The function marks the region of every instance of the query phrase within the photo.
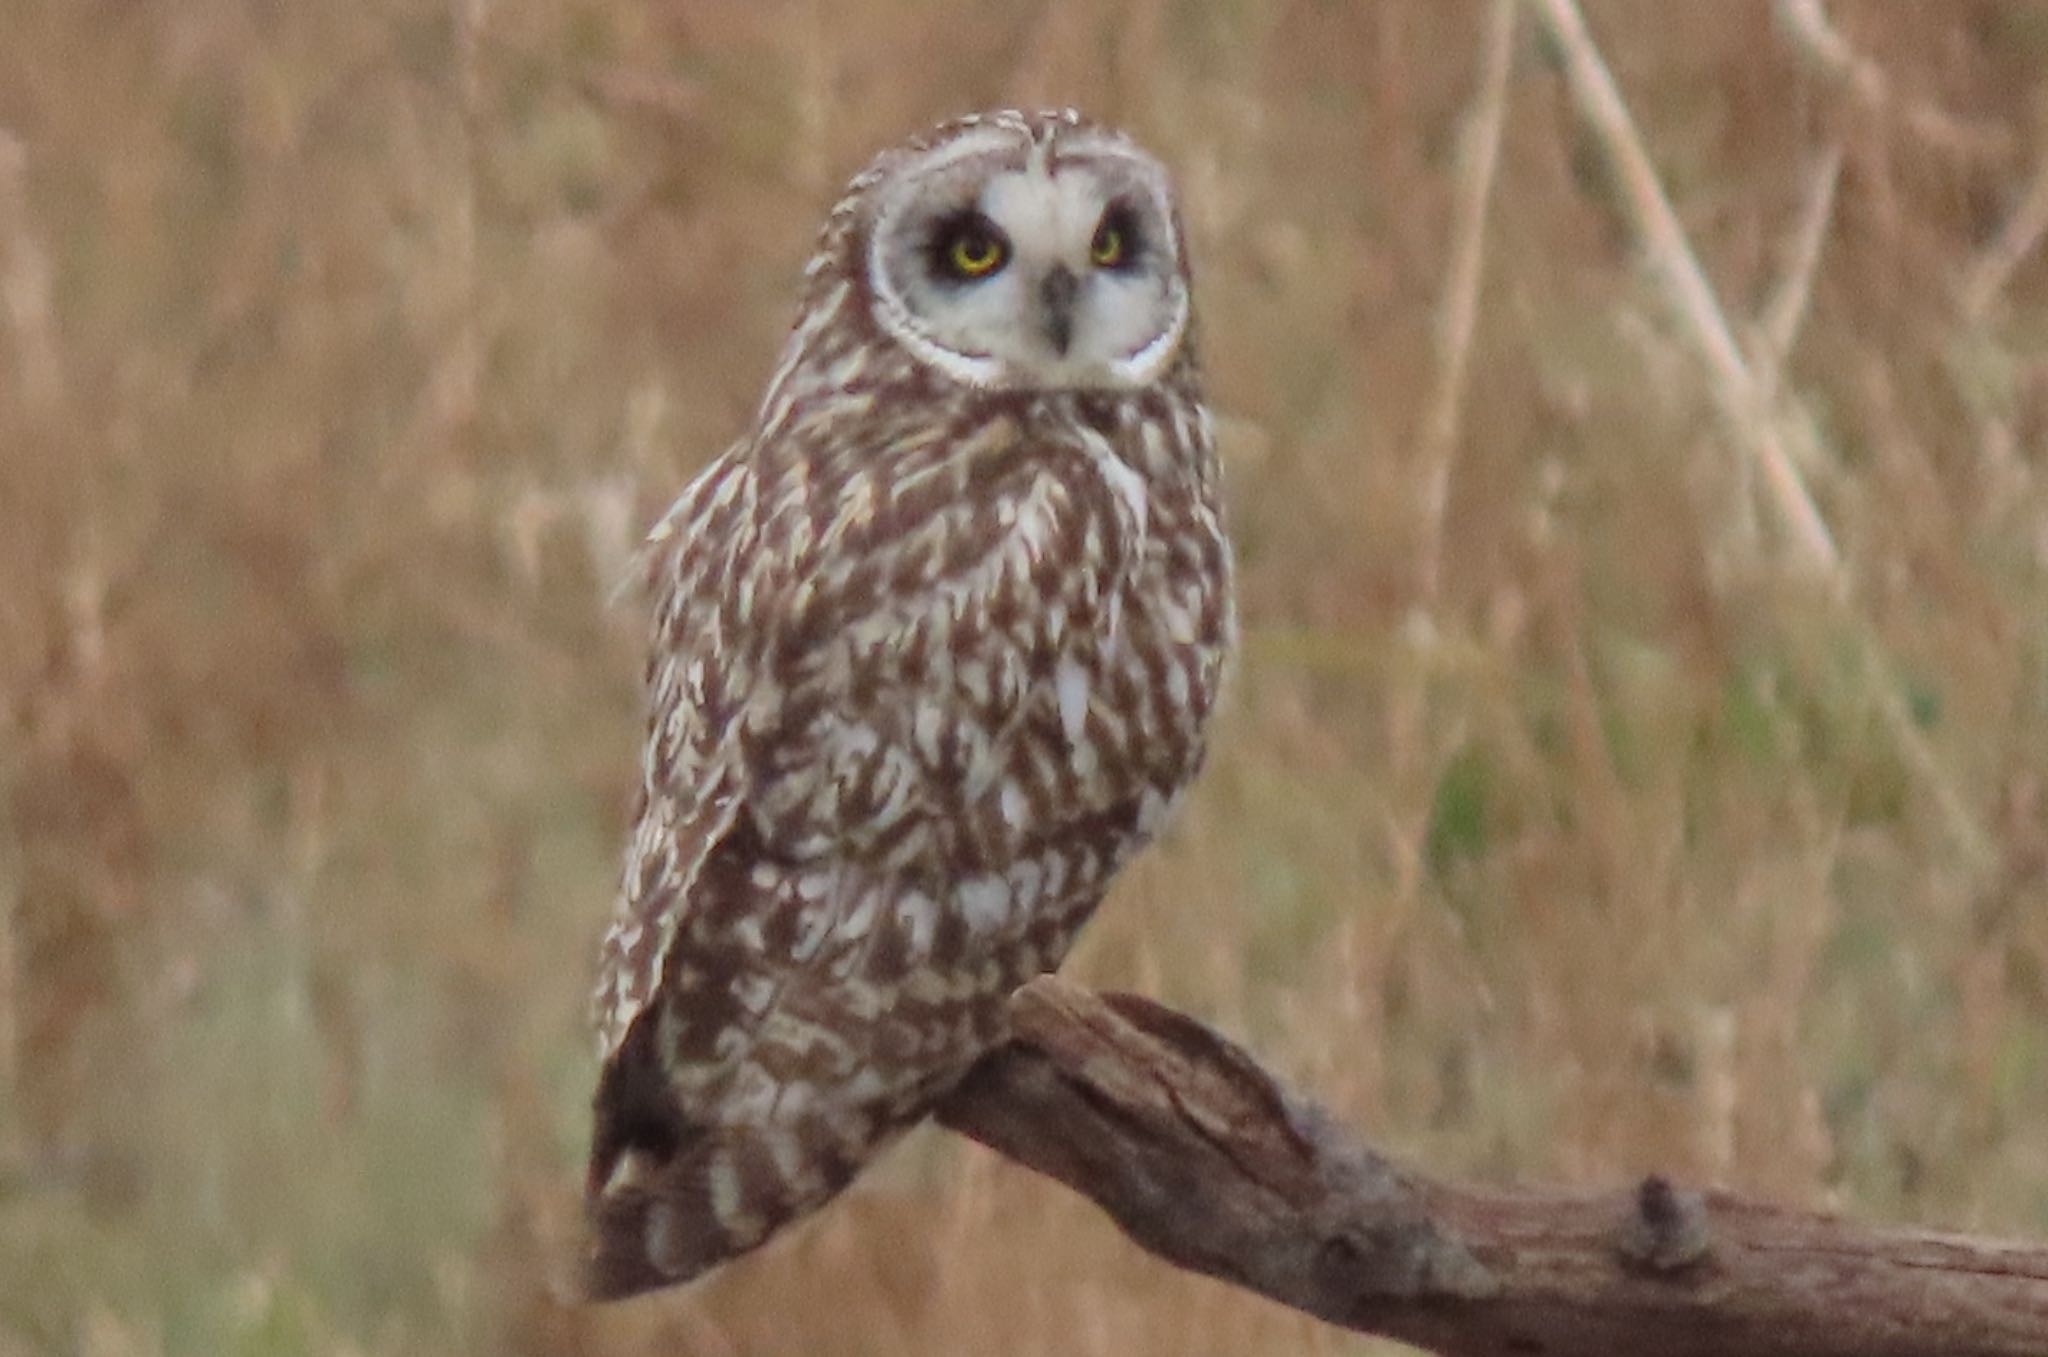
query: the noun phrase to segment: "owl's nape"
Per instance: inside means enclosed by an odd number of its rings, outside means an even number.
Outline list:
[[[832,1196],[1003,1038],[1008,994],[1056,966],[1120,868],[1156,830],[1197,769],[1234,626],[1217,461],[1192,346],[1185,248],[1165,171],[1126,138],[1069,114],[994,114],[961,120],[881,154],[831,212],[804,278],[801,310],[751,431],[694,479],[649,539],[655,628],[640,802],[598,987],[600,1075],[587,1188],[590,1292],[612,1298],[684,1281],[758,1245]]]

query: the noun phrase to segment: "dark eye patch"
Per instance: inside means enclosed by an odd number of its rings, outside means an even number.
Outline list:
[[[950,283],[972,282],[998,272],[1008,260],[1010,250],[1008,238],[986,215],[971,207],[965,207],[940,217],[934,224],[927,242],[928,267],[935,278]]]
[[[1119,200],[1109,203],[1098,223],[1091,245],[1091,251],[1099,266],[1115,271],[1127,271],[1137,266],[1149,244],[1143,232],[1137,211],[1127,202]]]

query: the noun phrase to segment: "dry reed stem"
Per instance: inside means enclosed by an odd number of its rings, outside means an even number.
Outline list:
[[[1832,222],[1844,156],[1839,143],[1826,148],[1811,172],[1803,209],[1792,234],[1781,279],[1763,309],[1752,351],[1753,370],[1767,396],[1775,391],[1810,306],[1813,286],[1828,229]]]
[[[1444,293],[1435,326],[1437,377],[1419,436],[1419,458],[1422,471],[1418,593],[1421,606],[1432,607],[1439,595],[1444,525],[1461,426],[1484,261],[1485,228],[1498,162],[1512,59],[1517,0],[1495,0],[1487,17],[1478,88],[1464,124]]]
[[[1960,291],[1962,312],[1967,321],[1982,321],[2010,282],[2013,275],[2048,235],[2048,158],[2043,159],[2020,201],[1994,238],[1968,266]]]
[[[1953,114],[1931,102],[1900,96],[1876,62],[1856,51],[1829,19],[1821,0],[1775,0],[1774,7],[1783,28],[1801,53],[1822,74],[1851,93],[1869,112],[1895,118],[1930,147],[1965,158],[1997,160],[2009,156],[2015,148],[2015,137],[2005,128],[1980,124]]]
[[[1819,573],[1836,605],[1847,611],[1851,582],[1834,540],[1790,454],[1774,404],[1744,358],[1730,326],[1668,199],[1616,84],[1588,30],[1576,0],[1529,0],[1561,53],[1566,81],[1616,175],[1621,205],[1653,271],[1671,298],[1677,315],[1707,367],[1708,389],[1730,431],[1762,473],[1767,495],[1808,567]],[[1995,861],[1987,836],[1919,731],[1888,662],[1865,626],[1858,623],[1862,655],[1886,725],[1903,759],[1930,794],[1957,850],[1975,868]]]
[[[461,283],[460,315],[448,359],[441,408],[434,412],[442,431],[473,427],[479,407],[485,346],[482,330],[482,291],[478,255],[478,226],[480,218],[480,177],[487,112],[483,102],[482,46],[492,0],[455,0],[459,95],[461,107],[461,168],[454,190],[457,225],[453,238],[458,254],[452,265]]]
[[[63,393],[62,366],[58,355],[57,330],[52,298],[54,273],[50,258],[32,229],[27,183],[28,155],[22,140],[0,126],[0,313],[12,331],[20,389],[32,409],[53,409]]]
[[[1803,407],[1780,401],[1784,370],[1809,312],[1813,287],[1829,227],[1833,221],[1844,155],[1839,143],[1826,148],[1809,174],[1803,206],[1782,252],[1781,273],[1762,310],[1761,316],[1746,336],[1749,357],[1762,398],[1774,404],[1787,423],[1800,424],[1809,465],[1824,445]],[[1758,537],[1756,523],[1755,458],[1734,458],[1738,535],[1742,557],[1754,557]]]
[[[1833,577],[1842,566],[1835,542],[1773,423],[1765,417],[1765,402],[1710,285],[1662,187],[1613,78],[1591,38],[1575,0],[1530,0],[1563,54],[1566,79],[1618,177],[1622,203],[1651,266],[1674,302],[1678,315],[1708,367],[1709,389],[1728,425],[1762,470],[1769,493],[1791,538],[1809,562]]]

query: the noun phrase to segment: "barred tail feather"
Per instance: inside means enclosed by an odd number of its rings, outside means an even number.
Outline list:
[[[643,1184],[621,1183],[589,1200],[590,1240],[584,1273],[584,1292],[592,1300],[615,1300],[686,1282],[746,1249],[727,1234],[711,1209],[703,1175],[696,1175],[693,1191],[672,1192]],[[621,1163],[632,1164],[633,1155]]]
[[[828,1156],[807,1160],[792,1177],[789,1151],[794,1134],[782,1128],[717,1127],[692,1138],[665,1164],[644,1150],[629,1150],[617,1158],[609,1178],[587,1196],[590,1231],[584,1278],[585,1293],[592,1299],[622,1299],[653,1289],[683,1284],[764,1243],[775,1231],[822,1205],[850,1181],[867,1155]]]
[[[682,1284],[765,1242],[777,1229],[821,1205],[838,1192],[908,1119],[887,1125],[859,1113],[835,1124],[817,1116],[775,1125],[693,1123],[685,1117],[653,1052],[653,1021],[635,1022],[600,1079],[596,1103],[596,1126],[585,1194],[589,1234],[582,1288],[591,1300],[622,1299],[654,1289]]]

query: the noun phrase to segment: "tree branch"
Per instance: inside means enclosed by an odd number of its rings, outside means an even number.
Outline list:
[[[1395,1338],[1448,1355],[1603,1357],[1614,1352],[1656,1352],[1662,1357],[1914,1357],[2013,1357],[2048,1352],[2048,1247],[1902,1229],[1874,1229],[1713,1192],[1695,1195],[1653,1176],[1632,1191],[1601,1194],[1520,1191],[1434,1181],[1398,1167],[1280,1088],[1246,1053],[1196,1021],[1132,995],[1097,995],[1051,976],[1026,985],[1012,1001],[1014,1039],[980,1063],[939,1114],[942,1123],[1094,1199],[1142,1247],[1179,1266],[1211,1275],[1351,1329]]]

